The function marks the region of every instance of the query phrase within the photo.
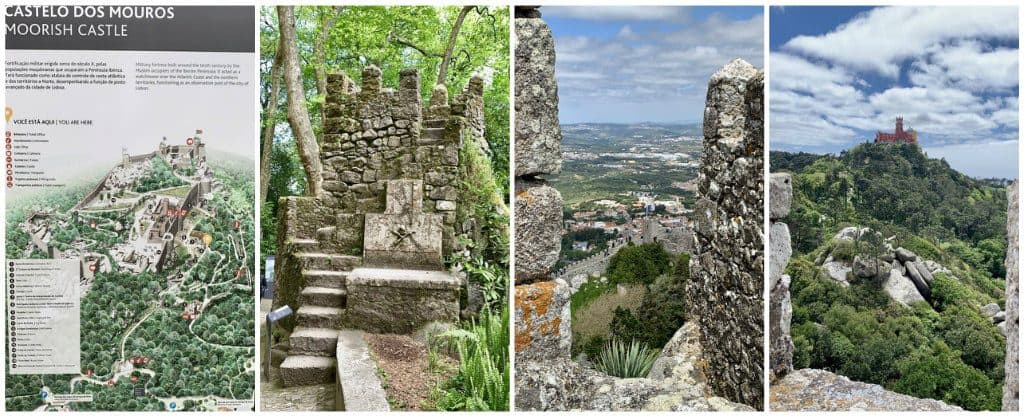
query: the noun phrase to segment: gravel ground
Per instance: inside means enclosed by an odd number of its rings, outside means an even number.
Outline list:
[[[445,369],[438,373],[431,373],[429,367],[428,349],[426,345],[409,336],[389,334],[366,334],[367,342],[380,370],[386,374],[385,389],[393,410],[433,410],[429,401],[431,392],[436,384],[445,381],[453,374],[457,362],[452,358],[442,355],[440,368]]]

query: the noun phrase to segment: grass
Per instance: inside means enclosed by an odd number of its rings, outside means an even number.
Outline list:
[[[610,325],[614,317],[614,311],[618,307],[635,311],[641,303],[647,292],[646,287],[642,284],[622,286],[621,290],[614,287],[610,290],[604,291],[591,300],[585,302],[572,313],[572,331],[573,339],[585,343],[588,339],[598,337],[605,340],[610,332]],[[593,296],[591,293],[584,296]],[[576,292],[578,296],[582,292]]]

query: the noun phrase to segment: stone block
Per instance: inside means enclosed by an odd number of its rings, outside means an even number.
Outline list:
[[[555,76],[555,46],[551,32],[546,23],[540,19],[515,19],[516,44],[515,49],[515,112],[515,146],[516,176],[525,176],[560,173],[561,168],[561,133],[558,114],[558,94]]]
[[[788,173],[772,173],[770,177],[769,200],[769,218],[772,220],[780,219],[788,216],[791,209],[792,199],[792,176]]]
[[[774,287],[784,271],[792,254],[791,241],[790,235],[788,227],[785,223],[773,223],[770,227],[769,237],[770,261],[769,265],[770,267],[770,278],[769,287]]]
[[[1008,241],[1005,265],[1007,272],[1005,283],[1006,287],[1005,320],[1001,325],[1007,340],[1005,364],[1005,372],[1003,402],[1002,411],[1017,411],[1019,404],[1019,272],[1019,231],[1018,227],[1019,213],[1019,196],[1018,191],[1019,181],[1014,181],[1007,189],[1008,207],[1007,220],[1007,231]]]
[[[787,373],[793,370],[793,357],[794,347],[791,336],[792,305],[790,295],[790,276],[782,275],[770,289],[770,307],[769,311],[770,325],[769,329],[770,339],[770,374],[772,381],[782,377]]]
[[[515,280],[517,284],[543,278],[556,263],[560,254],[562,230],[561,226],[563,201],[559,192],[554,188],[542,183],[521,181],[516,183],[515,208],[516,252],[515,257],[516,273]]]
[[[439,270],[443,268],[442,240],[443,226],[442,216],[435,214],[377,214],[369,213],[365,215],[364,240],[364,264],[371,266],[397,267],[430,270]]]
[[[516,361],[545,360],[559,358],[569,358],[571,346],[571,314],[569,302],[571,294],[569,285],[562,279],[525,285],[516,285],[515,290],[515,343]]]
[[[338,361],[345,364],[337,366],[336,405],[336,410],[343,411],[366,412],[385,412],[391,409],[374,361],[369,352],[369,347],[364,338],[364,332],[347,330],[339,333],[336,345],[336,356]]]
[[[461,282],[457,277],[446,271],[406,270],[398,269],[367,268],[355,268],[348,277],[347,287],[348,295],[345,321],[347,327],[378,333],[389,333],[406,334],[414,332],[424,325],[431,322],[457,322],[459,314],[459,297]]]

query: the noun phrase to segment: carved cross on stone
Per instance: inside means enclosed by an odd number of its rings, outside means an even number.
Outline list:
[[[369,213],[365,215],[364,240],[364,265],[371,267],[385,267],[410,269],[443,270],[442,249],[443,220],[440,214],[422,213],[423,199],[422,182],[418,180],[387,180],[386,207],[385,213]]]

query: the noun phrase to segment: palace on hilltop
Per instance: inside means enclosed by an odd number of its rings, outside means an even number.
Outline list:
[[[912,129],[904,130],[903,125],[903,116],[896,117],[895,131],[894,133],[876,132],[875,143],[906,143],[917,144],[917,132]]]

